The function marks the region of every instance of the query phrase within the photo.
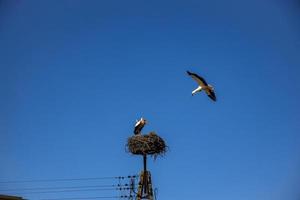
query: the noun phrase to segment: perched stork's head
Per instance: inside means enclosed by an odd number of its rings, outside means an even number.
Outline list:
[[[147,120],[143,118],[141,118],[141,122],[144,124],[148,123],[147,122]]]

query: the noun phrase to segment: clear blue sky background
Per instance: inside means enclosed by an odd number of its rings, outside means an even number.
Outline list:
[[[125,153],[125,144],[132,131],[136,119],[144,116],[149,122],[144,131],[154,130],[165,139],[170,148],[165,157],[149,162],[155,186],[159,188],[159,199],[252,200],[298,200],[300,183],[300,106],[300,67],[300,1],[279,0],[179,1],[82,1],[75,0],[55,1],[2,1],[0,6],[0,181],[64,178],[114,176],[138,173],[142,167],[141,158]],[[197,72],[215,86],[218,101],[214,103],[202,93],[192,97],[191,92],[197,84],[185,74],[186,69]],[[23,194],[33,200],[51,196],[47,194],[39,196]],[[19,184],[1,184],[0,188],[18,188]],[[61,197],[65,194],[57,194],[50,197]],[[26,187],[34,187],[28,183]]]

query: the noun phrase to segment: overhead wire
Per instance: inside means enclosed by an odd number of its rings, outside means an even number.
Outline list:
[[[95,197],[80,197],[64,198],[59,198],[43,199],[39,199],[42,200],[79,200],[83,199],[81,200],[94,199],[112,199],[119,198],[119,196],[99,196]]]
[[[25,192],[16,192],[18,195],[19,193],[24,195],[25,194],[35,194],[52,193],[59,193],[74,192],[78,192],[95,191],[107,191],[111,190],[109,191],[118,190],[128,190],[130,189],[129,187],[123,188],[100,188],[86,189],[82,189],[66,190],[59,190],[45,191],[41,191]]]
[[[37,194],[57,193],[64,194],[68,194],[74,192],[84,192],[85,194],[89,194],[85,192],[109,191],[119,191],[122,193],[117,196],[102,196],[82,197],[66,198],[66,197],[54,199],[38,199],[34,198],[34,200],[62,200],[83,199],[81,200],[88,199],[105,199],[111,198],[109,199],[116,198],[122,199],[129,197],[126,193],[125,195],[124,192],[130,190],[130,184],[124,183],[123,184],[123,180],[130,179],[134,178],[135,180],[139,175],[131,175],[127,176],[123,176],[101,177],[77,178],[68,178],[46,179],[40,179],[20,180],[16,180],[0,181],[0,184],[6,184],[7,182],[6,188],[11,185],[7,183],[14,183],[20,186],[26,183],[37,183],[32,185],[41,184],[45,187],[27,187],[22,187],[14,189],[15,188],[0,189],[0,192],[12,192],[18,194],[20,194],[25,197],[25,200],[32,195]],[[113,179],[118,180],[118,184],[98,184],[82,185],[83,183],[87,184],[87,182],[81,182],[84,181],[91,181],[104,180],[107,179]],[[60,187],[56,185],[52,187],[51,185],[57,182],[62,182]],[[51,187],[47,187],[48,184]]]
[[[73,186],[55,187],[38,187],[26,188],[8,189],[0,189],[0,191],[6,191],[4,192],[11,191],[22,191],[43,190],[48,190],[65,189],[72,189],[89,188],[109,188],[114,187],[112,188],[119,187],[125,187],[130,185],[128,184],[114,184],[110,185],[95,185],[77,186]]]
[[[134,175],[130,176],[122,176],[104,177],[98,177],[80,178],[74,178],[56,179],[39,179],[33,180],[35,179],[29,180],[18,180],[4,181],[0,181],[0,184],[17,183],[24,183],[41,182],[53,182],[70,181],[79,181],[92,180],[96,180],[113,179],[118,179],[135,178],[136,176],[137,175]]]
[[[81,200],[94,199],[103,199],[107,198],[105,199],[118,198],[124,198],[135,197],[133,196],[126,195],[122,195],[120,196],[105,196],[107,197],[103,196],[89,197],[77,197],[69,198],[71,197],[65,198],[59,198],[43,199],[39,199],[42,200],[79,200],[83,199]]]

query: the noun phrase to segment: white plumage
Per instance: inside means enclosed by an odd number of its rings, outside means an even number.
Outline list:
[[[141,134],[141,131],[147,122],[146,119],[142,118],[139,120],[137,120],[134,128],[134,133],[135,135],[140,134]]]

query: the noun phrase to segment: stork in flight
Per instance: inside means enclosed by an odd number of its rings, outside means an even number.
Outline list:
[[[205,81],[205,79],[198,75],[194,73],[192,73],[188,71],[187,70],[187,74],[197,82],[199,86],[194,90],[192,91],[192,95],[195,95],[196,93],[201,91],[204,90],[209,97],[214,101],[216,101],[216,97],[214,92],[214,88]]]
[[[141,131],[147,122],[146,119],[142,118],[139,120],[137,120],[135,125],[134,132],[135,135],[141,134]]]

